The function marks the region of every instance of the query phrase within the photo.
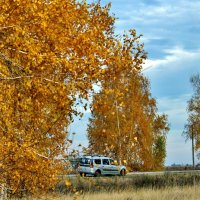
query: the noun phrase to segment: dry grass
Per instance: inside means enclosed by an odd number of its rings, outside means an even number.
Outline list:
[[[97,178],[91,177],[64,177],[59,183],[54,190],[46,194],[41,193],[36,197],[28,193],[23,194],[25,200],[35,200],[39,199],[56,200],[65,200],[63,199],[75,200],[139,200],[200,200],[200,173],[190,174],[169,174],[167,173],[163,175],[134,175],[123,177],[101,177]],[[13,199],[17,200],[16,196],[9,196]]]
[[[157,175],[133,175],[122,177],[98,177],[100,178],[92,177],[69,177],[62,180],[57,186],[55,191],[58,193],[64,194],[71,193],[74,188],[78,191],[84,191],[84,193],[88,193],[103,192],[109,193],[115,191],[133,190],[153,188],[153,189],[172,188],[172,187],[195,186],[199,185],[200,187],[200,174],[187,174],[189,173],[183,174],[175,174],[165,173],[167,174]],[[72,187],[66,187],[66,180],[70,181],[72,183]]]
[[[151,189],[130,190],[127,190],[119,192],[112,192],[108,193],[104,192],[96,193],[87,193],[80,195],[63,195],[49,196],[45,196],[38,198],[31,198],[30,200],[42,199],[57,200],[196,200],[200,199],[200,186],[194,186],[190,187],[179,187],[160,189],[155,189],[157,190]]]

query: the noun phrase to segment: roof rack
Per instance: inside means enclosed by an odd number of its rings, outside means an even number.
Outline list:
[[[82,155],[85,156],[98,157],[108,157],[104,155],[95,154],[91,154],[89,155]]]

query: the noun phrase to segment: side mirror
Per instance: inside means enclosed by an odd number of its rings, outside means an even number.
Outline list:
[[[114,165],[118,165],[117,160],[114,160]]]

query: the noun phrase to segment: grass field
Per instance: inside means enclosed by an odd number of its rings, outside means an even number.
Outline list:
[[[68,177],[63,177],[59,184],[57,185],[55,189],[46,194],[37,194],[40,196],[34,197],[29,194],[24,194],[24,199],[37,200],[35,199],[65,200],[63,199],[76,200],[90,200],[88,199],[95,200],[137,200],[180,200],[200,200],[200,172],[192,174],[190,173],[178,173],[176,174],[168,173],[160,175],[130,175],[123,177],[114,176],[110,177]],[[12,196],[14,200],[17,197]]]
[[[73,195],[66,195],[44,196],[40,196],[40,199],[59,200],[199,200],[200,198],[200,186],[193,186],[191,187],[173,187],[161,189],[148,189],[130,190],[126,190],[118,192],[117,191],[113,192],[106,192],[92,193],[88,193]],[[39,198],[37,198],[30,198],[30,200],[35,200]]]
[[[97,178],[93,177],[71,177],[65,178],[57,185],[56,190],[58,193],[62,193],[66,194],[72,192],[75,187],[77,191],[82,191],[90,193],[95,192],[108,192],[117,191],[130,190],[135,189],[135,190],[147,188],[146,189],[150,188],[157,189],[158,189],[182,186],[200,186],[200,174],[199,172],[197,173],[176,173],[172,173],[174,174],[168,173],[160,175],[130,175],[123,177],[116,176],[112,177],[101,177]],[[66,187],[66,181],[71,183],[71,187]]]

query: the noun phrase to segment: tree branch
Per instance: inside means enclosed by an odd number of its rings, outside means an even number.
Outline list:
[[[17,77],[0,77],[0,80],[15,80],[25,78],[32,78],[35,76],[19,76]]]

